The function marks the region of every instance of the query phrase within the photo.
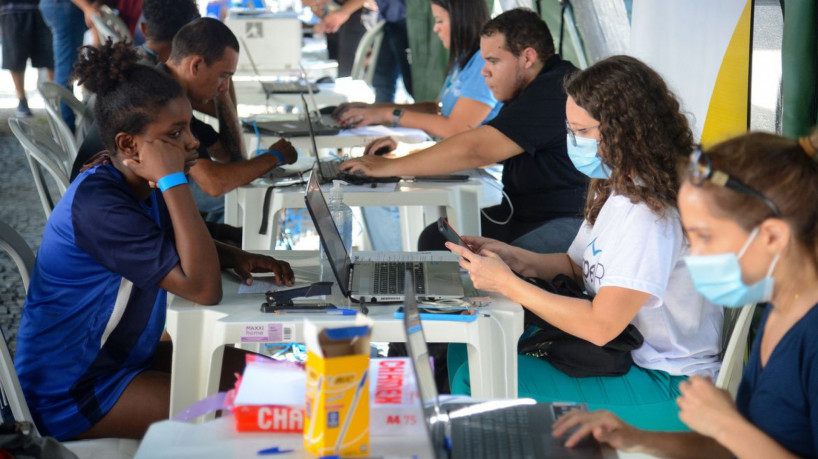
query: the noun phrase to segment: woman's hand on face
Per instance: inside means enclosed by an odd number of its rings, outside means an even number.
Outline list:
[[[243,284],[251,285],[253,280],[252,273],[274,272],[275,276],[275,281],[277,285],[283,285],[292,286],[294,279],[294,273],[290,266],[287,262],[277,260],[269,256],[242,251],[235,256],[233,269],[242,279]]]
[[[123,165],[129,168],[138,176],[148,181],[153,188],[156,182],[163,177],[178,172],[184,172],[186,162],[192,161],[197,155],[196,151],[186,152],[181,146],[163,139],[146,140],[139,150],[137,155],[123,160]]]
[[[510,281],[517,278],[510,269],[497,254],[484,248],[481,252],[482,255],[477,255],[466,248],[450,242],[446,242],[446,247],[454,253],[461,257],[459,262],[460,266],[468,272],[475,288],[488,291],[503,293]]]
[[[608,444],[618,450],[629,451],[638,446],[637,439],[639,430],[627,424],[612,413],[604,410],[589,412],[579,409],[575,409],[565,414],[553,424],[551,434],[556,438],[562,437],[570,430],[576,427],[575,431],[568,437],[564,443],[566,447],[573,447],[584,438],[591,435],[599,442]]]
[[[701,434],[715,438],[733,419],[739,418],[743,419],[729,393],[723,390],[716,388],[710,379],[705,377],[694,375],[687,381],[680,383],[679,388],[681,394],[677,399],[677,404],[680,409],[679,416],[680,420],[693,430]]]
[[[394,151],[397,147],[397,142],[394,138],[390,137],[381,137],[371,142],[366,146],[364,151],[364,155],[379,155],[388,153]]]
[[[376,177],[386,177],[396,175],[388,172],[388,167],[393,159],[385,158],[381,156],[369,155],[348,160],[339,165],[339,169],[351,173],[360,172],[367,176]]]
[[[376,124],[383,124],[392,121],[392,110],[384,107],[356,107],[345,110],[337,119],[340,125],[347,128],[366,126]]]

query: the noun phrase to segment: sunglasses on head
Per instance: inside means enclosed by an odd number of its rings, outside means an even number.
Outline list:
[[[722,187],[728,188],[739,193],[759,199],[770,209],[775,217],[780,217],[781,214],[776,204],[771,200],[758,191],[735,178],[719,170],[712,167],[712,159],[710,155],[702,151],[701,146],[697,146],[695,150],[691,153],[689,167],[687,173],[687,179],[695,186],[701,186],[706,181]]]

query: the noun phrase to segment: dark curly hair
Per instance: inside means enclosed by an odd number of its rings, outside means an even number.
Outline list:
[[[135,49],[125,42],[113,43],[110,38],[106,43],[98,48],[84,45],[80,50],[78,59],[74,67],[74,73],[78,82],[97,94],[94,113],[102,142],[111,154],[116,152],[115,137],[119,132],[141,133],[147,125],[155,120],[156,116],[167,103],[176,98],[185,96],[181,86],[170,76],[153,67],[137,64],[138,55]]]
[[[677,171],[681,160],[687,157],[695,146],[687,118],[680,112],[680,105],[659,74],[639,60],[629,56],[612,56],[568,77],[564,85],[567,95],[599,122],[599,157],[613,169],[608,180],[593,179],[590,183],[584,217],[593,225],[601,208],[612,192],[628,196],[633,203],[643,202],[654,212],[661,214],[668,208],[675,208],[680,181]]]
[[[749,133],[720,143],[705,151],[710,155],[713,167],[737,179],[761,193],[778,207],[782,219],[790,223],[795,241],[809,254],[818,269],[818,168],[815,152],[818,147],[818,133],[814,133],[810,138],[805,137],[797,141],[765,133]],[[771,216],[771,210],[759,199],[706,181],[701,185],[714,205],[709,207],[716,216],[732,219],[748,232]]]
[[[537,53],[540,62],[545,63],[555,54],[554,42],[546,23],[534,11],[524,8],[516,8],[498,15],[483,26],[481,36],[489,37],[497,33],[504,35],[505,39],[505,47],[513,56],[519,56],[525,48],[533,48]]]
[[[142,0],[142,12],[145,18],[146,30],[146,34],[153,40],[157,42],[170,43],[175,35],[184,25],[200,16],[195,0]]]
[[[431,0],[431,3],[445,9],[450,17],[450,36],[449,59],[447,72],[451,72],[455,67],[462,69],[479,49],[481,30],[484,24],[488,22],[490,18],[489,10],[485,1],[463,0]]]

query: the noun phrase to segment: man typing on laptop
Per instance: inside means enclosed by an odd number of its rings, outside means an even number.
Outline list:
[[[261,176],[277,166],[294,163],[298,156],[293,146],[282,138],[261,154],[248,160],[244,159],[243,138],[234,105],[229,95],[230,79],[236,68],[239,50],[239,44],[234,34],[222,23],[210,18],[199,18],[185,25],[174,37],[168,62],[159,64],[159,68],[174,77],[183,87],[194,108],[199,108],[215,101],[219,120],[219,132],[194,117],[190,128],[200,142],[197,164],[190,169],[191,187],[199,210],[207,213],[210,221],[219,221],[223,216],[224,194]],[[90,156],[105,148],[93,146],[95,141],[101,143],[98,136],[88,135],[74,165],[82,165]]]
[[[505,104],[497,117],[480,127],[452,136],[427,149],[396,159],[370,155],[348,161],[341,166],[344,170],[361,172],[373,176],[406,176],[443,174],[503,162],[503,183],[507,198],[501,205],[485,209],[481,221],[482,235],[542,253],[554,253],[566,251],[581,224],[587,180],[573,165],[567,155],[565,135],[565,94],[561,86],[565,76],[576,68],[556,54],[550,32],[544,22],[531,10],[515,9],[506,12],[489,21],[483,28],[480,41],[480,51],[486,63],[482,73],[495,98]],[[444,240],[433,225],[422,232],[418,246],[420,250],[442,249]]]

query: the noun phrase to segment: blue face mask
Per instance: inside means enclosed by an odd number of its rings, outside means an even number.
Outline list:
[[[727,307],[739,307],[749,304],[769,301],[772,297],[774,281],[771,277],[780,255],[776,254],[765,277],[759,281],[749,286],[745,285],[742,280],[742,274],[739,260],[745,252],[758,233],[758,228],[755,228],[738,254],[732,253],[685,257],[685,261],[692,278],[696,290],[712,303]]]
[[[597,154],[598,148],[598,144],[597,139],[581,137],[575,137],[576,143],[575,146],[571,135],[567,133],[567,151],[568,155],[576,169],[591,178],[606,179],[610,177],[611,171],[609,167],[603,163]]]

